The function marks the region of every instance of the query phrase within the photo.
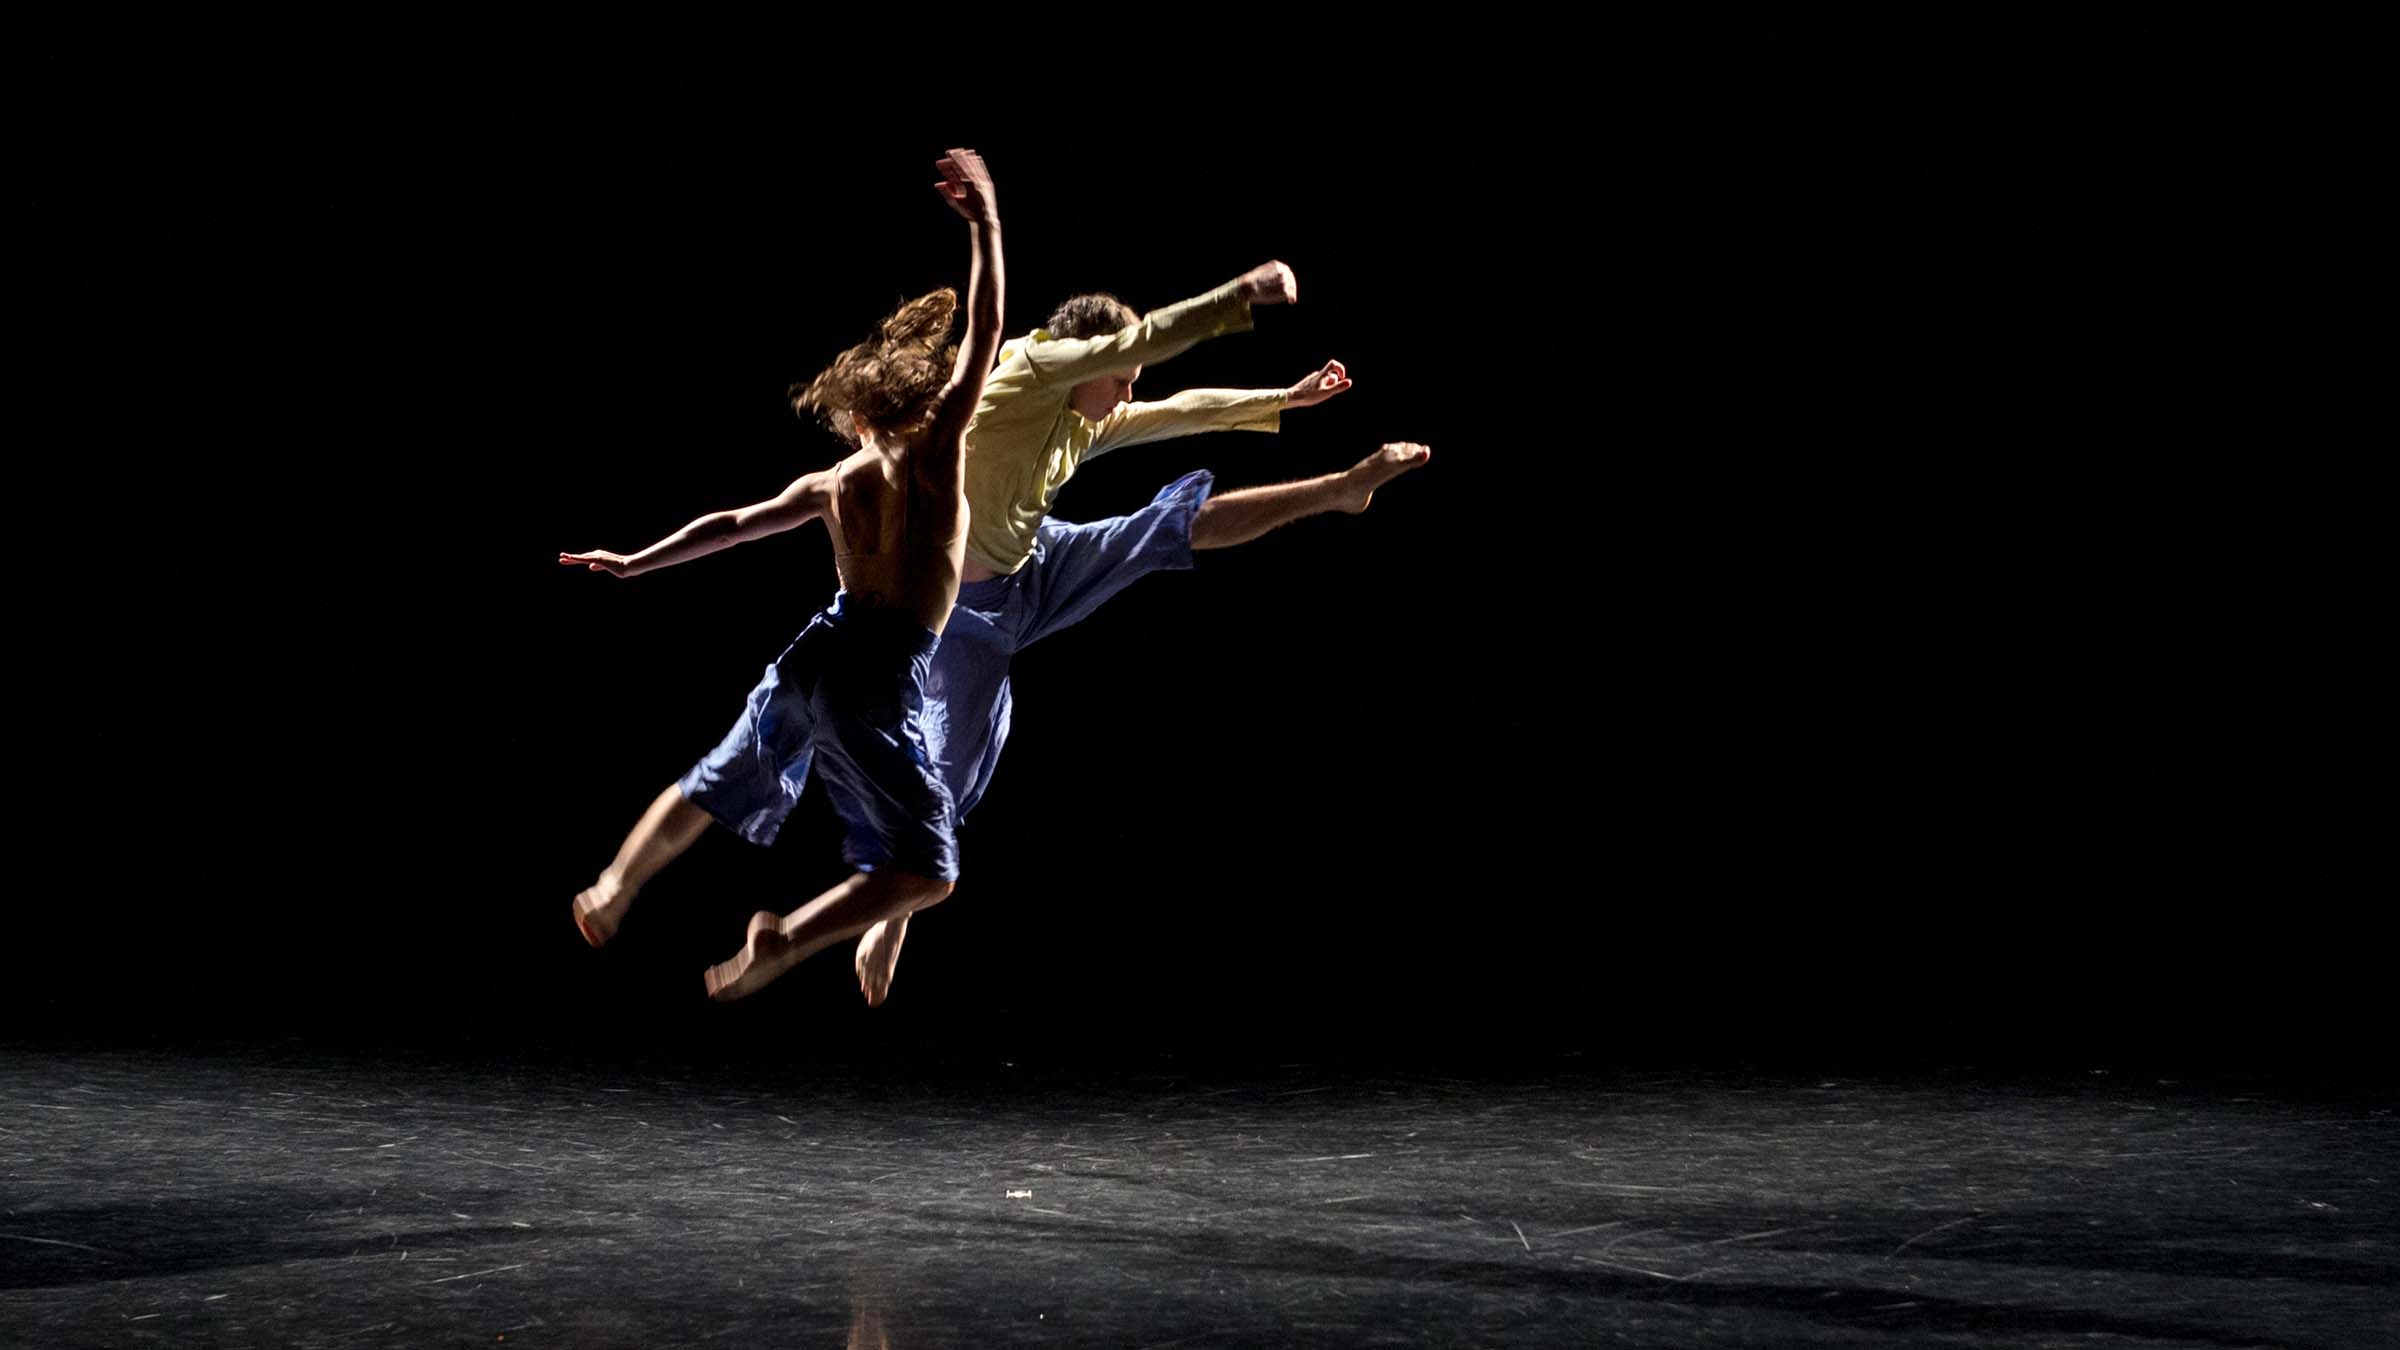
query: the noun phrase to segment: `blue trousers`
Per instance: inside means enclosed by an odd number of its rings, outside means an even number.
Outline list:
[[[752,843],[770,844],[801,794],[813,762],[847,831],[843,855],[855,867],[869,872],[886,865],[946,881],[957,878],[956,815],[951,794],[935,770],[923,731],[927,674],[937,639],[910,614],[839,594],[765,671],[728,736],[678,782],[682,795]]]
[[[964,585],[939,643],[905,614],[867,609],[868,623],[840,595],[766,672],[726,739],[678,782],[684,796],[752,843],[770,844],[803,790],[813,760],[847,829],[844,858],[863,871],[887,864],[946,880],[957,878],[956,824],[981,800],[1009,734],[1013,706],[1008,674],[1015,651],[1081,620],[1141,576],[1192,567],[1191,526],[1213,485],[1213,474],[1197,470],[1169,484],[1140,512],[1083,524],[1044,520],[1029,560],[1013,575]]]
[[[1009,733],[1012,703],[1008,672],[1015,651],[1079,621],[1134,581],[1155,571],[1192,567],[1191,524],[1213,487],[1213,474],[1198,470],[1166,486],[1142,511],[1080,525],[1045,519],[1028,562],[1012,575],[964,585],[931,664],[925,731],[932,755],[962,818],[981,800]]]

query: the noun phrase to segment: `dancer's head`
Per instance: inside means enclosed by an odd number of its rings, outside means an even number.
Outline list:
[[[1066,299],[1054,312],[1045,327],[1052,337],[1077,339],[1102,336],[1139,323],[1139,316],[1119,298],[1105,293],[1091,293]],[[1068,406],[1091,421],[1106,417],[1117,405],[1130,400],[1133,385],[1142,369],[1138,365],[1077,384],[1070,392]]]
[[[882,322],[873,336],[845,351],[811,381],[788,387],[795,412],[804,417],[816,413],[845,442],[860,444],[862,427],[879,441],[905,443],[929,419],[953,372],[957,347],[948,341],[958,301],[955,291],[945,288],[910,301]]]

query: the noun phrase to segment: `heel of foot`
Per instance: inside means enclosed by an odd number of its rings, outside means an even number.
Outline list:
[[[747,941],[754,958],[766,958],[780,953],[789,945],[790,939],[780,931],[781,915],[768,911],[761,911],[754,915],[748,930]]]

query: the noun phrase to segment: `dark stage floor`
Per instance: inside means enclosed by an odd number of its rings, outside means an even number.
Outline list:
[[[1549,1068],[1468,1078],[1283,1067],[1238,1074],[1147,1062],[1112,1077],[979,1063],[868,1071],[475,1061],[465,1057],[18,1051],[0,1051],[0,1342],[10,1346],[139,1345],[879,1346],[1762,1345],[2389,1346],[2400,1342],[2400,1140],[2389,1102],[2106,1077],[1995,1083],[1956,1073],[1911,1083]]]

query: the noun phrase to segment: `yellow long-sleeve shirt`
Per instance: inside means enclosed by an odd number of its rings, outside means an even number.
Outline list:
[[[1170,359],[1206,338],[1251,329],[1250,304],[1229,283],[1207,294],[1153,311],[1133,326],[1093,339],[1059,339],[1040,329],[1004,347],[967,431],[966,491],[971,514],[966,550],[969,559],[1000,574],[1014,573],[1026,560],[1051,502],[1082,461],[1117,447],[1213,430],[1278,430],[1286,390],[1189,389],[1163,401],[1122,404],[1099,422],[1086,419],[1066,406],[1074,385],[1111,373]]]

